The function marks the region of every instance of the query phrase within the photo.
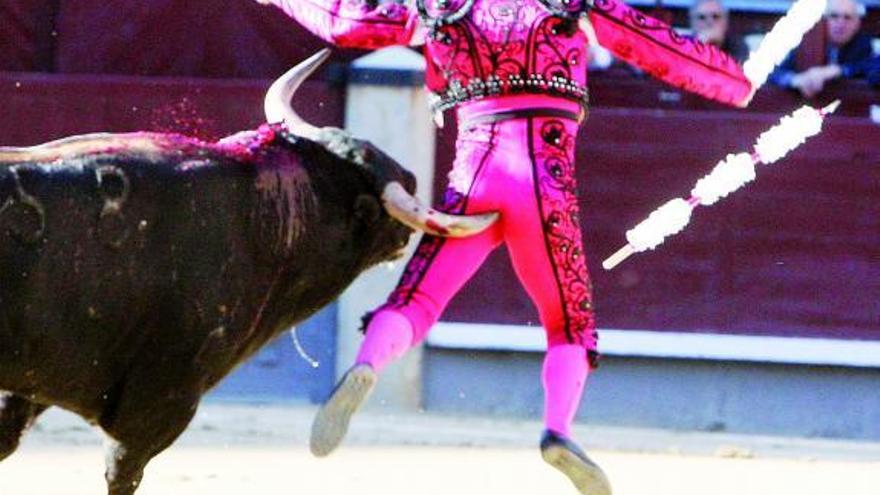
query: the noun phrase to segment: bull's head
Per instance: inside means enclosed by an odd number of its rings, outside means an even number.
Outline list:
[[[411,227],[433,235],[449,237],[466,237],[478,233],[492,225],[499,218],[497,213],[463,216],[451,215],[440,212],[424,205],[403,186],[412,180],[403,167],[369,142],[357,139],[340,129],[331,127],[319,128],[310,124],[297,115],[290,103],[296,91],[309,75],[313,73],[329,56],[330,51],[325,49],[293,68],[276,81],[267,92],[264,103],[266,118],[269,123],[283,123],[291,133],[319,143],[333,153],[364,168],[373,177],[384,206],[389,215]]]

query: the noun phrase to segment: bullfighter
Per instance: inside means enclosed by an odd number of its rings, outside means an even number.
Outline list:
[[[312,431],[311,450],[317,456],[329,455],[343,439],[352,415],[369,395],[386,365],[423,341],[453,295],[471,277],[493,249],[505,243],[519,279],[539,311],[548,344],[541,374],[545,393],[544,430],[540,445],[543,459],[567,475],[581,494],[602,495],[612,492],[604,472],[571,440],[571,427],[589,372],[597,367],[598,357],[592,291],[581,236],[574,160],[576,135],[588,112],[587,63],[590,44],[600,43],[617,57],[674,86],[729,105],[745,107],[755,90],[735,60],[717,49],[676,33],[672,28],[629,7],[621,0],[415,0],[415,5],[358,0],[256,0],[276,6],[320,38],[343,47],[375,49],[391,45],[422,45],[427,63],[426,83],[436,115],[455,109],[458,125],[456,156],[441,211],[459,214],[500,212],[499,220],[480,234],[461,239],[425,235],[387,302],[365,317],[365,337],[356,360],[317,415]]]

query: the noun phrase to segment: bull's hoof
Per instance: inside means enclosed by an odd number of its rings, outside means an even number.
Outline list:
[[[0,462],[1,462],[14,453],[17,449],[19,445],[20,441],[20,437],[16,436],[15,438],[0,438]]]
[[[362,364],[355,366],[348,371],[334,390],[329,398],[319,411],[312,426],[310,444],[311,452],[318,457],[325,457],[338,447],[347,432],[351,417],[369,396],[375,386],[377,379],[377,375],[370,365]]]
[[[42,412],[46,410],[47,406],[35,403],[25,397],[10,392],[0,391],[0,461],[15,452],[23,435]]]
[[[606,476],[600,467],[596,464],[579,448],[571,441],[548,430],[544,434],[540,445],[543,460],[560,471],[568,477],[581,495],[612,495],[611,486]]]

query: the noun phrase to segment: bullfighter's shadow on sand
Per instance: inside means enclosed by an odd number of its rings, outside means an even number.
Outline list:
[[[107,432],[106,475],[109,495],[124,495],[136,492],[147,463],[176,439],[190,423],[203,394],[280,333],[335,299],[362,270],[399,255],[415,227],[437,235],[467,236],[494,222],[495,216],[455,217],[423,207],[413,197],[416,182],[410,173],[373,146],[332,128],[318,129],[301,120],[288,105],[298,86],[329,54],[325,51],[303,62],[273,84],[266,96],[267,121],[276,122],[211,143],[172,134],[99,134],[74,137],[31,148],[0,148],[0,391],[0,460],[14,453],[25,430],[49,407],[58,406],[76,413]]]

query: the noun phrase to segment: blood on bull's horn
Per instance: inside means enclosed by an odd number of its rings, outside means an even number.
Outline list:
[[[386,185],[382,194],[383,204],[389,215],[406,225],[433,235],[445,237],[466,237],[481,232],[493,224],[498,218],[498,213],[492,213],[473,215],[451,215],[426,207],[417,199],[406,191],[399,182],[391,182]]]
[[[383,204],[389,215],[406,225],[433,235],[448,237],[466,237],[477,234],[492,225],[500,216],[496,213],[490,213],[464,216],[446,214],[426,206],[406,190],[399,182],[391,181],[384,185],[382,196]],[[330,134],[307,122],[294,111],[291,105],[292,98],[301,85],[330,55],[330,49],[323,49],[287,72],[273,83],[267,92],[264,101],[264,109],[267,122],[272,123],[282,122],[291,133],[320,143]]]

